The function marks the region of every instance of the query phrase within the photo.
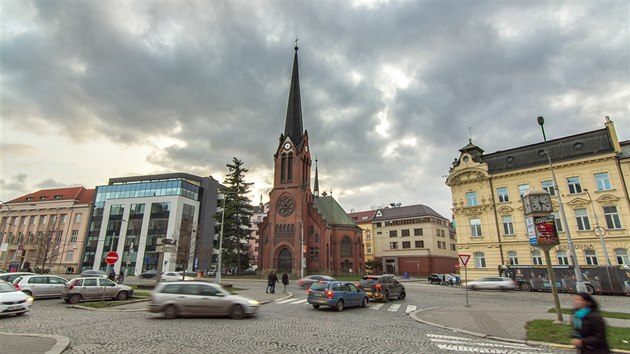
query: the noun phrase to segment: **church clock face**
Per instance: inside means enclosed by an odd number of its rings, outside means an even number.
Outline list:
[[[293,199],[293,198],[287,196],[280,198],[278,201],[277,208],[277,212],[281,215],[286,217],[287,216],[291,215],[295,208],[295,203]]]

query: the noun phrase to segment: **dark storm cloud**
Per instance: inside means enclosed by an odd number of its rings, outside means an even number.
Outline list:
[[[118,3],[34,2],[34,24],[18,34],[2,36],[2,84],[0,112],[5,120],[28,128],[45,119],[78,141],[102,135],[124,144],[135,144],[160,136],[174,138],[181,143],[152,152],[148,160],[164,169],[213,175],[235,156],[243,160],[251,171],[270,169],[278,138],[283,129],[293,54],[293,37],[298,36],[304,126],[309,132],[312,155],[319,157],[321,190],[333,190],[346,208],[364,209],[382,202],[425,203],[449,217],[450,195],[443,179],[459,149],[467,143],[471,126],[473,141],[488,152],[541,141],[536,116],[545,115],[550,138],[601,128],[606,114],[616,121],[621,140],[629,138],[628,98],[628,2],[504,2],[400,2],[355,6],[348,2],[164,2]],[[395,85],[386,68],[394,68],[409,80],[406,87]],[[385,111],[389,125],[385,131],[377,131]],[[415,137],[417,145],[409,145],[403,140]],[[388,192],[403,194],[383,200]]]

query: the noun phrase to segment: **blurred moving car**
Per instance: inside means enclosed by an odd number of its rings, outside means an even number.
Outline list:
[[[436,283],[440,284],[443,280],[443,274],[433,273],[428,276],[427,281],[431,283],[432,284]]]
[[[370,299],[376,299],[384,302],[388,302],[393,298],[397,298],[403,301],[406,297],[406,292],[404,286],[397,280],[388,275],[367,275],[362,277],[359,283],[359,287],[365,292]]]
[[[24,275],[36,275],[35,273],[29,272],[13,272],[9,273],[6,273],[0,274],[0,280],[5,281],[9,283],[11,283],[17,278]]]
[[[517,283],[510,278],[506,277],[485,277],[477,280],[468,282],[465,286],[473,290],[484,289],[507,290],[515,290],[517,287]]]
[[[296,282],[301,289],[308,289],[313,283],[321,281],[333,281],[337,280],[329,276],[323,275],[308,275],[301,279],[298,279]]]
[[[233,295],[218,284],[195,281],[179,281],[170,283],[161,283],[157,285],[151,296],[149,303],[149,311],[153,313],[164,313],[165,317],[171,319],[180,316],[228,316],[235,319],[239,319],[247,316],[256,315],[261,304],[256,300],[237,295]]]
[[[307,302],[317,309],[321,306],[328,306],[342,312],[347,307],[360,306],[364,308],[368,306],[368,296],[360,288],[356,287],[353,283],[344,281],[321,281],[312,283],[307,292]]]
[[[65,286],[67,280],[61,277],[52,275],[26,275],[16,278],[13,282],[13,286],[17,289],[34,298],[52,298],[61,297],[61,293]]]
[[[134,289],[126,285],[116,283],[106,278],[89,277],[87,278],[76,278],[71,280],[67,283],[62,291],[61,296],[64,301],[73,304],[75,304],[85,300],[102,299],[113,299],[122,301],[125,300],[133,295]]]
[[[191,277],[183,275],[182,272],[167,272],[162,274],[160,278],[162,282],[183,281],[191,281],[195,279]]]
[[[139,275],[138,277],[144,279],[152,279],[156,277],[157,275],[157,271],[155,270],[147,270]]]
[[[80,273],[81,278],[82,277],[100,277],[107,278],[107,274],[105,271],[101,270],[85,270]]]
[[[18,290],[11,284],[5,281],[0,281],[0,316],[17,315],[22,315],[30,310],[33,302],[33,298]]]

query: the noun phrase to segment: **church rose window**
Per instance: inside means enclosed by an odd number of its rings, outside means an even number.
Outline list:
[[[294,210],[294,205],[295,205],[294,201],[291,197],[285,196],[281,198],[280,198],[277,205],[277,212],[281,215],[286,217],[287,216],[291,215],[291,214]]]

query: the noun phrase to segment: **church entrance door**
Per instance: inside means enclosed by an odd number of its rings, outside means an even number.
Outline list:
[[[292,273],[292,267],[293,259],[291,251],[287,248],[285,248],[279,253],[278,262],[278,273],[284,273],[282,272]]]

